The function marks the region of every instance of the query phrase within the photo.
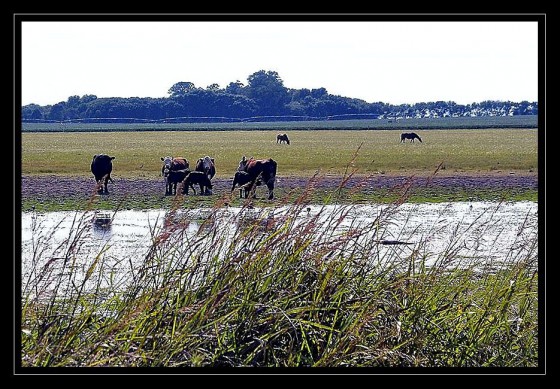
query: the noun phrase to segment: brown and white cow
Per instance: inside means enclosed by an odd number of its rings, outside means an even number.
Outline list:
[[[97,185],[97,192],[100,194],[108,194],[107,184],[109,180],[113,183],[113,181],[110,175],[112,171],[112,162],[115,158],[105,154],[98,155],[94,155],[91,164],[91,171],[95,177]]]
[[[261,179],[263,183],[267,185],[269,193],[268,199],[272,200],[274,196],[273,192],[276,178],[277,166],[277,162],[270,158],[257,160],[252,157],[247,160],[244,155],[239,163],[238,171],[245,172],[249,174],[251,182],[254,184],[258,179]],[[231,189],[233,190],[235,186]]]
[[[203,172],[207,175],[210,180],[213,178],[216,173],[215,164],[215,159],[208,156],[204,156],[206,157],[200,158],[198,159],[195,167],[195,171],[198,171]]]
[[[189,163],[186,158],[180,157],[175,157],[167,156],[165,157],[161,157],[163,164],[161,173],[165,180],[166,188],[165,195],[175,195],[176,191],[177,183],[182,182],[185,178],[189,171]]]
[[[195,171],[202,172],[207,176],[209,181],[215,176],[216,172],[215,165],[215,159],[208,156],[204,156],[206,157],[200,158],[198,159],[195,167]],[[206,193],[207,194],[211,194],[211,189],[210,191],[207,186]]]

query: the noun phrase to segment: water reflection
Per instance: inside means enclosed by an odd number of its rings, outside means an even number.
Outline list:
[[[179,244],[186,244],[194,236],[203,238],[215,232],[226,240],[231,239],[239,227],[253,226],[264,234],[269,234],[286,223],[286,218],[295,216],[287,207],[260,209],[241,209],[232,207],[217,210],[203,209],[170,211],[162,210],[148,210],[142,211],[126,210],[104,214],[76,212],[22,213],[22,269],[24,274],[34,260],[34,253],[41,252],[45,259],[63,257],[79,229],[84,229],[80,239],[79,260],[89,264],[102,251],[108,265],[118,267],[124,260],[129,267],[142,260],[155,240],[167,233],[182,235]],[[523,241],[530,241],[537,233],[537,202],[517,202],[498,205],[494,203],[465,203],[405,204],[392,211],[387,205],[360,205],[342,208],[335,206],[308,206],[302,209],[289,228],[294,228],[303,223],[313,223],[321,228],[336,220],[337,230],[341,233],[369,226],[382,214],[386,222],[371,228],[368,237],[371,241],[385,242],[402,241],[408,245],[384,245],[383,250],[415,250],[420,248],[428,255],[441,252],[454,239],[456,247],[461,247],[461,255],[474,255],[478,258],[501,260],[512,255],[513,250],[523,250]]]
[[[110,239],[112,235],[112,225],[110,224],[101,224],[94,222],[92,224],[93,239],[107,240]]]

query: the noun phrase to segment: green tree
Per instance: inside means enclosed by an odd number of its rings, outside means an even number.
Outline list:
[[[235,95],[244,95],[245,89],[245,85],[238,80],[235,82],[231,82],[226,86],[225,91],[227,93]]]
[[[249,97],[256,101],[260,108],[261,114],[266,115],[280,115],[286,112],[284,106],[289,101],[288,90],[284,86],[282,80],[276,71],[269,71],[261,70],[248,77],[248,92]]]
[[[208,91],[215,92],[219,92],[221,90],[219,84],[215,83],[208,85],[206,89]]]
[[[48,119],[60,121],[65,119],[65,102],[61,102],[52,106],[48,114]]]
[[[176,83],[168,90],[168,94],[170,94],[170,97],[178,97],[195,90],[196,89],[195,85],[191,82],[177,82],[179,83]]]

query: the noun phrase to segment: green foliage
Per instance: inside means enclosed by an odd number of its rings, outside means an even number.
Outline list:
[[[424,103],[393,105],[380,102],[368,103],[364,100],[328,94],[326,88],[306,89],[290,89],[285,87],[282,80],[277,72],[261,70],[249,75],[247,87],[239,81],[229,83],[225,89],[220,89],[218,84],[210,84],[206,89],[198,88],[191,82],[177,82],[168,91],[170,98],[100,98],[90,95],[69,97],[68,101],[42,107],[32,104],[22,107],[22,121],[52,121],[109,122],[132,123],[145,121],[160,122],[211,122],[255,120],[278,121],[280,116],[297,116],[299,120],[319,119],[323,120],[348,117],[393,119],[402,118],[434,118],[478,116],[538,115],[538,102],[519,102],[488,101],[464,105],[441,101]]]
[[[195,85],[191,82],[179,82],[175,84],[169,89],[168,94],[172,97],[176,97],[181,96],[190,92],[196,89]]]

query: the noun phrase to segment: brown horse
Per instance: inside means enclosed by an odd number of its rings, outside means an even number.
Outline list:
[[[406,139],[410,139],[412,143],[415,139],[417,139],[421,142],[422,142],[421,138],[415,133],[413,132],[411,133],[402,133],[401,136],[401,143],[405,142]]]
[[[288,144],[289,146],[290,142],[290,141],[287,135],[288,134],[283,133],[281,134],[277,134],[277,143],[284,143],[284,142]]]

